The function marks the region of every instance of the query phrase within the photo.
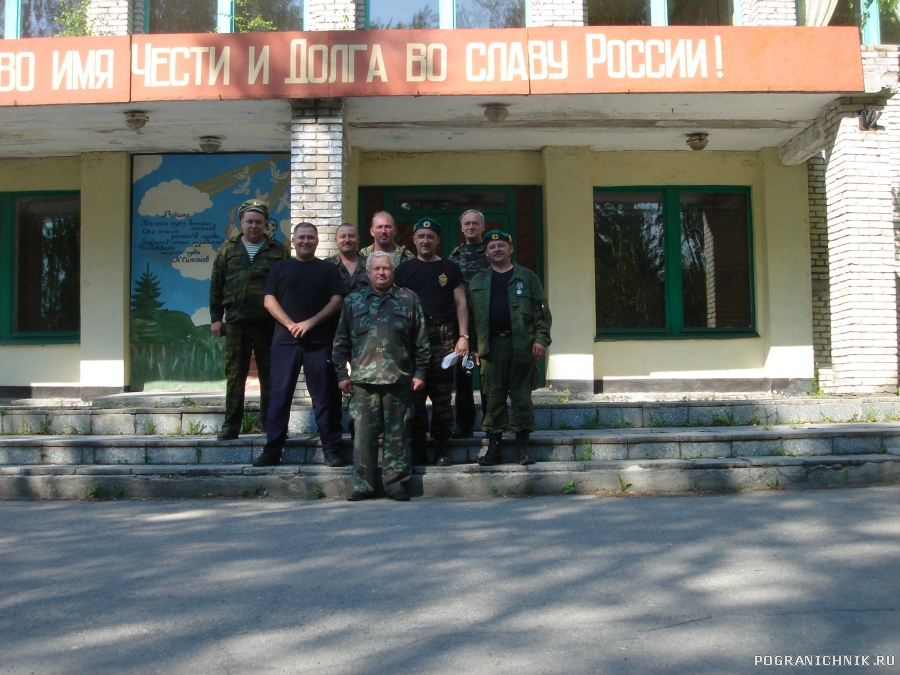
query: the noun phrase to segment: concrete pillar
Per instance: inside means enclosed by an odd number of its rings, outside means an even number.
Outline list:
[[[742,26],[797,26],[797,13],[796,0],[740,0]]]
[[[315,31],[348,30],[363,29],[365,25],[365,0],[305,0],[307,4],[304,11],[304,30]]]
[[[546,147],[542,153],[544,176],[544,243],[546,254],[546,282],[550,308],[553,315],[553,327],[547,378],[552,388],[574,392],[593,392],[594,371],[593,360],[594,339],[596,331],[594,293],[593,190],[591,180],[591,152],[587,147]]]
[[[131,156],[126,153],[94,153],[81,155],[81,314],[80,379],[84,397],[91,398],[93,394],[120,391],[129,381],[130,236],[131,178]]]
[[[132,0],[91,0],[87,11],[88,21],[92,23],[93,33],[97,35],[112,35],[121,36],[130,34],[132,30],[134,8],[136,3]],[[143,0],[140,4],[142,17],[143,15]]]
[[[898,386],[898,307],[895,250],[894,182],[892,154],[896,152],[894,135],[885,131],[860,131],[858,119],[848,114],[877,102],[872,98],[844,99],[826,115],[827,143],[824,153],[826,211],[828,226],[828,257],[829,269],[833,382],[832,389],[837,394],[896,393]],[[882,120],[887,125],[894,124],[893,120]]]
[[[530,26],[536,27],[555,26],[583,26],[588,25],[588,9],[586,0],[530,0],[531,4],[530,19]]]
[[[320,243],[317,253],[318,257],[328,257],[338,252],[333,239],[337,226],[342,222],[343,172],[343,105],[341,100],[312,100],[295,101],[292,112],[291,156],[291,219],[293,224],[305,221],[313,223],[319,228]]]

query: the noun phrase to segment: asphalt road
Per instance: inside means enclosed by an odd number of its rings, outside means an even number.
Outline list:
[[[29,674],[235,673],[313,673],[326,675],[611,673],[662,674],[834,672],[834,667],[755,665],[755,657],[798,656],[869,656],[870,667],[843,666],[839,672],[897,673],[900,667],[900,491],[895,487],[688,497],[630,498],[565,497],[517,499],[379,501],[356,504],[334,501],[0,502],[0,673]],[[878,655],[893,659],[895,666],[874,666]]]

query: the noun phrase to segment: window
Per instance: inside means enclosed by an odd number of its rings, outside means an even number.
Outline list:
[[[20,37],[24,38],[39,37],[52,37],[59,27],[55,18],[59,12],[59,0],[20,0]]]
[[[366,19],[368,29],[416,29],[439,28],[439,0],[369,0],[366,5],[367,14]]]
[[[731,0],[667,0],[668,25],[732,25],[734,11]]]
[[[148,33],[205,33],[213,31],[217,26],[217,0],[150,0],[148,18]]]
[[[889,12],[879,5],[880,40],[880,44],[888,44],[895,45],[900,44],[900,15],[898,15],[900,8],[894,12]]]
[[[625,25],[651,25],[651,19],[650,0],[588,0],[588,25],[604,25],[608,26]]]
[[[8,193],[0,195],[0,272],[4,278],[0,287],[5,289],[0,296],[0,341],[7,343],[78,343],[80,327],[80,196],[76,193]]]
[[[234,32],[252,32],[260,30],[294,31],[302,29],[303,0],[147,0],[145,12],[145,28],[148,33],[202,33],[216,31],[223,33]]]
[[[594,212],[595,276],[597,331],[599,337],[646,335],[653,336],[754,335],[751,238],[749,192],[747,188],[708,188],[668,187],[641,189],[595,189]]]
[[[525,0],[455,0],[455,28],[520,28],[525,26]]]

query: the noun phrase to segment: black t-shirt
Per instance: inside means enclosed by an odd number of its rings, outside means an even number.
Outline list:
[[[276,263],[269,274],[264,293],[275,297],[287,315],[295,322],[300,322],[313,317],[323,309],[334,295],[346,296],[346,287],[335,264],[317,258],[306,262],[289,257]],[[313,328],[301,339],[294,338],[284,326],[277,322],[273,340],[273,344],[332,344],[340,315],[339,311],[331,318]]]
[[[424,312],[427,316],[441,317],[456,316],[453,290],[464,284],[464,278],[458,265],[451,260],[443,259],[425,263],[417,258],[405,262],[397,267],[395,275],[395,284],[413,291],[419,296]]]
[[[508,290],[508,286],[513,272],[512,268],[506,272],[500,273],[492,269],[489,322],[491,334],[511,331],[511,320]]]

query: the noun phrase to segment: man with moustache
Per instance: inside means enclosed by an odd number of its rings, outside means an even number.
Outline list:
[[[359,252],[359,234],[355,226],[350,223],[342,223],[335,233],[335,241],[339,252],[328,260],[336,265],[346,286],[348,293],[369,283],[366,268],[366,257]]]
[[[255,467],[279,465],[287,434],[292,400],[299,373],[303,369],[312,402],[326,463],[331,467],[343,466],[341,455],[341,402],[331,351],[340,311],[346,294],[345,285],[336,267],[329,262],[314,257],[319,241],[317,228],[312,223],[302,222],[293,229],[292,242],[296,256],[279,262],[272,268],[265,290],[265,306],[277,323],[271,347],[271,398],[266,425],[267,440],[262,453],[252,462]]]
[[[415,259],[415,254],[402,245],[396,244],[395,239],[398,230],[393,216],[384,210],[373,215],[370,233],[375,243],[361,250],[361,254],[367,257],[374,251],[380,251],[390,253],[393,257],[395,268],[405,261]]]
[[[409,496],[401,484],[411,476],[410,449],[408,426],[414,412],[410,394],[424,388],[430,353],[424,317],[418,297],[410,291],[395,286],[393,255],[376,250],[367,257],[367,271],[370,283],[348,295],[342,309],[333,348],[333,359],[341,392],[352,396],[349,410],[357,428],[354,440],[354,490],[346,499],[360,501],[375,497],[379,433],[383,431],[382,483],[386,494],[395,501],[409,501]]]
[[[220,441],[237,439],[242,429],[246,379],[249,371],[251,355],[255,355],[260,381],[260,417],[265,422],[269,397],[270,349],[275,324],[263,305],[263,293],[269,273],[275,264],[289,256],[289,249],[266,234],[268,206],[263,200],[252,199],[244,202],[239,208],[240,229],[219,248],[214,261],[210,281],[209,301],[212,333],[219,337],[225,336],[225,354],[226,399],[224,423],[218,435]]]
[[[434,463],[440,466],[450,466],[451,462],[447,455],[447,441],[450,437],[453,420],[452,402],[453,370],[442,368],[442,360],[454,351],[461,360],[468,352],[468,313],[463,275],[455,262],[438,257],[436,251],[441,239],[442,228],[439,222],[430,218],[423,218],[414,225],[413,239],[418,252],[417,258],[403,263],[397,268],[395,283],[416,293],[422,303],[431,351],[425,387],[414,394],[415,414],[412,424],[412,455],[414,464],[427,463],[426,434],[430,431],[425,399],[430,397],[432,404],[431,435],[434,445]]]

